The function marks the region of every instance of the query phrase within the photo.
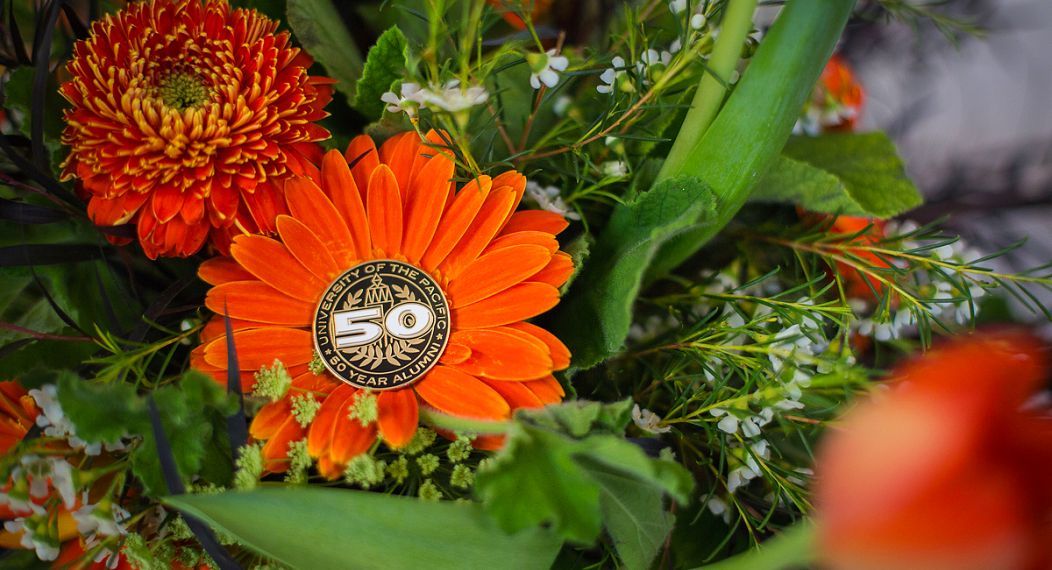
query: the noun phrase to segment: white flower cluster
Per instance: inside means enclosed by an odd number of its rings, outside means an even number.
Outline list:
[[[94,456],[100,454],[102,450],[113,451],[123,450],[127,446],[120,440],[103,443],[88,443],[77,437],[72,423],[65,414],[57,397],[57,387],[52,384],[46,384],[37,389],[32,389],[28,391],[41,410],[41,414],[37,416],[36,422],[46,436],[56,438],[65,439],[73,449],[82,450],[85,454]]]
[[[581,220],[580,215],[568,206],[562,198],[559,188],[552,186],[543,187],[539,184],[532,181],[527,181],[525,189],[525,196],[532,204],[541,209],[559,214],[569,220]]]
[[[487,102],[489,98],[488,90],[481,86],[475,86],[461,87],[459,80],[451,80],[441,87],[434,86],[423,88],[418,83],[406,82],[401,84],[398,94],[390,91],[383,93],[380,100],[388,105],[386,109],[390,112],[395,113],[404,112],[410,117],[414,117],[422,106],[435,111],[441,111],[456,114]]]
[[[978,283],[970,283],[965,291],[959,290],[957,284],[934,272],[918,270],[913,272],[917,283],[931,291],[926,300],[928,314],[948,325],[965,325],[973,320],[979,313],[979,300],[987,294],[987,288]],[[894,308],[887,317],[870,314],[870,306],[860,301],[852,304],[856,314],[863,316],[853,324],[859,334],[883,342],[912,335],[916,331],[917,319],[915,309],[908,307]],[[970,264],[983,257],[981,252],[969,246],[962,239],[931,250],[931,256],[937,260],[957,264]],[[907,235],[917,230],[919,225],[907,220],[901,222],[891,221],[884,227],[887,236]],[[921,244],[905,239],[901,245],[904,250],[918,249]]]
[[[4,522],[3,529],[11,533],[21,532],[20,545],[24,548],[34,550],[38,558],[46,561],[55,560],[59,553],[59,540],[49,522],[48,512],[42,505],[47,497],[57,494],[66,510],[75,506],[76,494],[72,467],[64,458],[24,455],[11,473],[9,490],[0,493],[0,505],[6,506],[18,516]]]
[[[641,408],[638,404],[634,404],[631,415],[634,424],[642,430],[648,433],[657,435],[670,432],[672,427],[660,425],[662,420],[657,414],[647,409]]]
[[[118,552],[105,546],[98,547],[110,537],[126,535],[128,531],[124,526],[130,518],[130,513],[122,507],[107,500],[93,505],[88,503],[89,497],[85,492],[82,497],[82,506],[71,514],[76,522],[78,532],[85,540],[85,550],[89,551],[98,548],[98,552],[93,559],[96,563],[104,564],[108,569],[115,569],[119,565],[120,557]]]

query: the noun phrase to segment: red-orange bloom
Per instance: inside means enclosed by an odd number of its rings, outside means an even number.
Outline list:
[[[838,261],[836,265],[838,273],[844,281],[845,293],[850,298],[878,301],[888,287],[881,279],[893,279],[894,275],[887,271],[892,267],[890,260],[867,249],[877,245],[885,236],[886,222],[865,217],[837,216],[830,227],[829,234],[851,236],[847,244],[860,246],[845,248],[845,253],[851,258],[847,261]]]
[[[822,72],[819,83],[819,87],[816,91],[814,103],[820,107],[832,111],[823,120],[823,130],[830,131],[853,131],[860,117],[865,101],[865,93],[847,62],[840,55],[833,55]]]
[[[389,139],[378,151],[366,135],[353,139],[345,156],[334,150],[325,155],[319,173],[289,179],[284,188],[289,214],[277,217],[278,239],[250,234],[234,238],[230,257],[217,257],[202,264],[198,275],[213,286],[205,304],[219,315],[228,314],[234,329],[235,346],[246,389],[253,383],[253,372],[280,359],[294,379],[286,398],[265,406],[251,423],[251,435],[267,442],[263,450],[273,469],[283,469],[290,442],[307,439],[307,449],[325,476],[336,477],[350,459],[368,450],[379,437],[394,448],[408,444],[418,425],[420,405],[459,417],[493,420],[507,419],[513,410],[559,401],[564,393],[551,372],[568,367],[570,354],[554,335],[525,321],[552,308],[559,301],[559,290],[573,271],[572,259],[559,249],[555,236],[568,225],[561,216],[545,211],[515,211],[525,190],[525,177],[514,171],[479,177],[456,189],[451,157],[423,144],[414,132]],[[347,413],[363,391],[337,380],[327,371],[317,375],[307,367],[315,354],[312,330],[315,309],[328,285],[347,270],[373,259],[394,259],[424,270],[438,283],[450,307],[450,338],[436,366],[407,388],[376,391],[378,420],[365,426]],[[225,379],[227,352],[223,318],[211,320],[193,357],[193,366]],[[294,419],[292,399],[311,393],[321,407],[307,428]],[[481,446],[500,445],[493,438],[476,441]],[[441,140],[430,132],[432,146]]]
[[[0,386],[0,455],[6,454],[18,443],[22,440],[34,423],[37,416],[40,412],[32,398],[24,388],[15,381],[1,381]]]
[[[520,14],[528,10],[532,21],[538,20],[548,13],[554,0],[487,0],[492,7],[501,11],[501,15],[506,22],[517,29],[525,29],[526,25]]]
[[[288,32],[275,33],[278,24],[253,10],[232,9],[225,0],[156,0],[131,3],[128,7],[93,24],[90,37],[76,44],[68,69],[73,78],[62,85],[61,92],[73,107],[64,114],[67,124],[62,140],[71,147],[62,176],[79,179],[92,221],[101,226],[135,223],[140,243],[148,257],[192,255],[210,239],[223,251],[236,227],[249,231],[274,232],[273,221],[285,206],[275,183],[291,173],[303,173],[307,163],[321,158],[315,141],[326,139],[330,133],[314,123],[327,115],[322,109],[331,98],[331,79],[307,75],[312,59],[290,44]]]
[[[1047,569],[1052,562],[1047,545],[1052,537],[1052,418],[1048,408],[1025,407],[1047,378],[1047,361],[1043,348],[1031,336],[1016,332],[981,333],[953,342],[899,368],[890,379],[890,390],[850,411],[822,447],[817,463],[817,504],[822,550],[830,567],[840,569]]]

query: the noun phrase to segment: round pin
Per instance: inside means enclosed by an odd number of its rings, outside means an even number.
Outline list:
[[[329,285],[322,297],[315,312],[313,324],[315,347],[326,369],[339,379],[357,387],[378,390],[394,389],[407,386],[418,380],[438,362],[448,342],[450,320],[448,304],[440,287],[432,277],[422,270],[409,264],[393,260],[372,260],[350,268]]]

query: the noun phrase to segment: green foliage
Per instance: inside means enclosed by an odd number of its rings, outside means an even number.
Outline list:
[[[506,531],[513,532],[547,523],[563,538],[585,544],[595,542],[605,524],[626,563],[645,565],[671,526],[660,498],[666,494],[681,502],[688,500],[693,484],[690,474],[676,463],[649,457],[637,446],[622,437],[629,419],[630,399],[613,404],[579,401],[518,413],[507,434],[507,442],[491,463],[478,472],[477,490],[487,510]]]
[[[407,39],[398,27],[391,27],[382,34],[368,52],[361,77],[357,82],[353,105],[369,118],[375,120],[382,116],[385,105],[381,100],[382,94],[403,78],[407,63]]]
[[[817,137],[797,137],[789,141],[784,152],[752,195],[752,200],[796,204],[810,211],[882,218],[893,217],[921,204],[922,198],[916,188],[906,175],[904,167],[892,143],[884,133],[832,134]]]
[[[550,567],[561,544],[550,532],[535,528],[511,536],[495,527],[479,505],[447,502],[432,502],[373,493],[312,487],[285,487],[205,495],[183,495],[164,499],[167,504],[203,520],[222,532],[229,533],[254,551],[294,568],[332,568],[352,566],[360,569],[475,568],[541,569]]]
[[[225,449],[219,436],[224,436],[223,418],[234,411],[234,403],[214,380],[197,372],[188,372],[178,381],[155,390],[152,395],[155,400],[179,470],[184,479],[201,474],[210,482],[223,483],[229,481],[232,463],[228,444]],[[159,496],[166,493],[145,399],[137,394],[131,385],[120,383],[102,384],[87,382],[70,373],[59,378],[58,396],[64,412],[75,426],[78,437],[89,443],[113,442],[122,436],[137,436],[143,439],[131,454],[132,471],[151,495]]]
[[[666,180],[632,201],[617,208],[564,302],[557,322],[563,338],[574,353],[574,366],[588,369],[621,349],[632,320],[632,305],[638,293],[646,268],[654,258],[660,246],[677,233],[694,225],[697,220],[711,217],[715,203],[710,189],[697,178],[683,176]],[[595,328],[581,329],[581,323],[595,323]]]
[[[335,88],[345,96],[349,105],[354,101],[354,89],[363,68],[362,58],[351,35],[345,26],[332,0],[287,0],[287,20],[298,41],[315,60],[324,66],[329,76],[337,80]]]
[[[66,101],[59,95],[57,83],[53,75],[48,78],[49,85],[44,103],[46,111],[44,115],[44,143],[47,151],[49,164],[53,172],[58,175],[64,150],[60,142],[61,133],[65,125],[63,118],[62,109],[67,106]],[[31,137],[30,126],[31,108],[33,103],[32,92],[35,70],[32,66],[24,66],[13,69],[10,73],[3,89],[4,107],[20,113],[21,119],[17,124],[21,133],[27,137]]]
[[[676,141],[686,136],[691,151],[681,154],[680,160],[666,162],[659,179],[683,175],[695,176],[709,186],[718,198],[716,214],[711,224],[698,226],[670,241],[661,249],[648,273],[650,277],[666,274],[689,257],[725,227],[746,201],[752,189],[776,158],[788,137],[804,103],[829,57],[854,5],[854,0],[819,1],[815,0],[798,0],[787,4],[757,50],[741,79],[713,122],[704,132],[680,132]]]

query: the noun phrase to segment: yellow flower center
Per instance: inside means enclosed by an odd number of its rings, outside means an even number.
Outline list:
[[[209,90],[199,77],[189,73],[181,72],[176,72],[168,75],[163,79],[158,89],[159,95],[166,106],[181,110],[193,107],[198,107],[209,101],[210,97]]]

